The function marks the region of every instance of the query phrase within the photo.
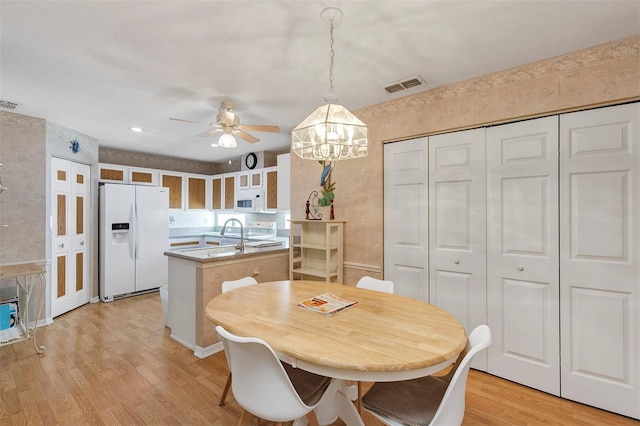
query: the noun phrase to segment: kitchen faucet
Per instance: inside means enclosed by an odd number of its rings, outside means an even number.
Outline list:
[[[225,235],[225,231],[228,223],[234,221],[236,221],[240,226],[240,240],[239,244],[236,245],[235,248],[244,252],[244,235],[243,226],[242,222],[235,218],[231,218],[227,220],[226,220],[220,232],[220,235],[223,236]]]

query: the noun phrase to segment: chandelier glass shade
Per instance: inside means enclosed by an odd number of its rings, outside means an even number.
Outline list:
[[[330,59],[329,78],[330,84],[329,91],[330,95],[325,98],[326,104],[317,109],[292,130],[292,151],[304,159],[324,161],[332,161],[365,157],[368,153],[368,127],[343,106],[337,103],[337,97],[334,96],[333,77],[334,52],[333,48],[334,38],[333,34],[334,26],[341,20],[342,12],[339,8],[325,8],[321,13],[321,17],[330,24]]]
[[[228,148],[234,148],[238,145],[237,144],[236,140],[232,134],[228,133],[224,133],[219,139],[218,141],[218,145],[219,147]]]
[[[334,161],[338,160],[358,158],[367,156],[367,138],[368,130],[366,125],[340,104],[328,103],[318,108],[292,131],[292,150],[303,159]]]

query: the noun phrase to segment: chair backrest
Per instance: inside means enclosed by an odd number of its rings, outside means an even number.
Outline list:
[[[223,293],[237,288],[243,287],[248,285],[257,284],[257,281],[252,277],[248,276],[240,279],[234,280],[223,281],[221,285],[221,290]]]
[[[303,417],[314,408],[306,405],[300,398],[276,354],[266,342],[258,338],[247,338],[234,335],[230,333],[221,326],[216,326],[215,330],[221,338],[232,376],[232,388],[235,399],[245,410],[262,419],[275,422],[287,422]]]
[[[461,424],[464,416],[465,408],[465,395],[467,378],[471,362],[474,356],[491,345],[491,329],[486,325],[479,325],[469,335],[467,345],[458,359],[453,376],[450,381],[446,391],[438,408],[431,422],[431,425],[442,425]]]
[[[372,277],[368,276],[364,276],[357,283],[356,287],[379,291],[389,293],[394,293],[394,288],[395,286],[393,281],[376,279]]]

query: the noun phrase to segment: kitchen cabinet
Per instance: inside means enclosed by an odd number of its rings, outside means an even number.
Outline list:
[[[237,181],[237,190],[259,189],[263,189],[263,168],[258,170],[254,170],[238,172],[236,177]]]
[[[338,283],[343,283],[343,233],[345,221],[333,220],[292,220],[290,232],[290,270],[289,279],[294,280],[313,280]]]
[[[291,170],[290,153],[277,155],[277,209],[281,211],[288,211],[292,208],[290,206]]]
[[[263,173],[265,184],[265,210],[274,212],[278,210],[278,186],[279,172],[277,167],[270,167],[263,169]]]
[[[232,173],[224,175],[224,205],[223,209],[228,210],[234,210],[235,206],[235,189],[236,173]]]
[[[187,204],[186,208],[189,210],[199,210],[207,208],[207,176],[197,176],[187,175],[185,176],[187,183],[187,188],[186,196]]]
[[[161,172],[160,176],[161,178],[161,186],[169,188],[169,209],[183,209],[183,190],[184,178],[182,174],[165,172]]]
[[[210,185],[211,205],[211,210],[219,210],[223,209],[224,193],[224,178],[221,176],[212,176]]]
[[[130,184],[141,185],[158,186],[159,175],[158,171],[153,169],[133,168],[128,168],[128,183]]]
[[[114,183],[118,183],[129,184],[129,177],[128,168],[125,166],[115,165],[103,163],[99,163],[99,182]]]
[[[213,246],[217,246],[221,245],[222,239],[222,237],[209,236],[205,236],[204,238],[203,236],[203,245],[208,247]]]
[[[196,248],[202,246],[203,240],[202,236],[194,236],[190,237],[173,237],[169,238],[169,248],[172,250],[179,249]]]

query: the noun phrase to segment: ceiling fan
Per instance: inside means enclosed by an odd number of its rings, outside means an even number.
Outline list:
[[[197,136],[202,137],[206,137],[216,133],[222,133],[228,135],[234,135],[239,137],[249,143],[254,143],[259,141],[259,139],[248,133],[247,130],[251,131],[266,132],[272,132],[276,133],[280,131],[279,126],[263,125],[255,125],[249,124],[241,125],[239,117],[233,112],[234,108],[234,104],[228,100],[221,103],[215,123],[207,123],[210,126],[215,128]],[[173,120],[201,124],[197,122],[189,120],[176,118],[169,118]]]

